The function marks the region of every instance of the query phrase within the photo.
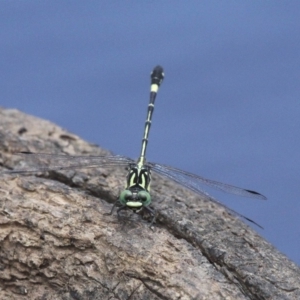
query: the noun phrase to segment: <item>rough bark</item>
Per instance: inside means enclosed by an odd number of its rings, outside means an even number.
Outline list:
[[[137,214],[125,213],[126,217],[118,219],[116,214],[106,216],[124,183],[125,170],[121,168],[99,168],[50,172],[36,176],[6,175],[3,171],[29,163],[11,154],[15,151],[25,151],[77,155],[102,155],[108,152],[83,141],[78,137],[49,122],[22,113],[16,110],[0,109],[0,205],[0,299],[175,299],[300,299],[300,269],[243,222],[212,203],[167,180],[153,178],[152,192],[153,205],[158,212],[158,218],[154,231],[149,229],[149,222]]]

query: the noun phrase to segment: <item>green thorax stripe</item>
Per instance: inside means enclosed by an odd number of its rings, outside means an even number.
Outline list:
[[[150,188],[151,174],[150,168],[144,166],[141,168],[136,165],[136,166],[131,167],[127,176],[127,185],[126,189],[135,188],[143,189],[147,191],[149,191]]]

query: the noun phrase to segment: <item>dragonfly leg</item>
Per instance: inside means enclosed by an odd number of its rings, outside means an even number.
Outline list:
[[[120,199],[116,200],[112,207],[111,211],[109,213],[105,213],[105,215],[112,215],[114,210],[118,203],[120,203],[119,200]],[[120,207],[117,211],[117,212],[119,216]],[[121,206],[121,209],[124,209],[124,207],[122,208]]]
[[[108,215],[112,215],[114,210],[116,206],[119,202],[119,198],[118,201],[117,199],[113,205],[112,209],[111,209],[110,213],[106,214]]]
[[[122,210],[128,209],[127,208],[127,206],[125,205],[123,205],[117,209],[117,214],[119,219],[121,217],[120,212]]]
[[[122,210],[126,209],[128,207],[125,205],[123,205],[117,209],[117,213],[119,217],[119,212]]]
[[[149,213],[150,211],[150,213],[153,217],[149,226],[149,227],[153,227],[151,226],[155,223],[156,219],[156,211],[153,209],[147,206],[145,206],[144,209],[146,209]]]

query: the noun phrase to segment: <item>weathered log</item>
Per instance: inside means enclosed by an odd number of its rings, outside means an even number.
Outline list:
[[[0,299],[188,299],[300,299],[300,269],[248,226],[222,208],[169,181],[159,178],[153,178],[152,190],[153,204],[158,213],[154,231],[149,229],[149,223],[140,215],[127,212],[119,219],[116,214],[107,215],[123,186],[126,171],[121,168],[95,168],[50,172],[33,176],[10,175],[4,172],[28,163],[12,153],[16,151],[24,151],[76,155],[103,155],[109,152],[85,142],[78,137],[49,122],[22,113],[16,110],[0,109],[0,245]]]

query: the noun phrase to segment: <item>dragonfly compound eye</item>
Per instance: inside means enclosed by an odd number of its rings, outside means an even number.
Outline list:
[[[119,198],[119,200],[122,205],[126,205],[126,203],[132,199],[133,195],[131,191],[129,190],[123,190],[120,195]]]
[[[148,206],[151,202],[151,197],[149,193],[150,192],[145,191],[142,191],[138,192],[138,197],[141,202],[142,202],[143,206]]]

